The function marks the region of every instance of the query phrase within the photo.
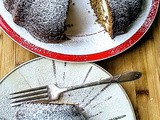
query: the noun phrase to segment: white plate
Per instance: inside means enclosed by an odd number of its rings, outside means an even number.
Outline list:
[[[67,19],[67,24],[73,24],[73,27],[68,28],[66,34],[72,39],[63,43],[55,44],[49,44],[41,42],[32,37],[25,29],[17,25],[13,22],[11,14],[5,9],[2,0],[0,0],[0,27],[16,42],[20,45],[32,52],[45,57],[63,61],[74,62],[83,62],[96,61],[111,57],[116,55],[126,50],[136,43],[148,30],[152,23],[156,15],[158,8],[159,4],[159,0],[144,0],[143,8],[138,17],[136,21],[134,21],[132,25],[129,26],[129,31],[125,34],[115,37],[113,41],[109,36],[107,32],[105,32],[101,25],[96,22],[96,18],[94,12],[89,4],[90,0],[73,0],[71,5]]]
[[[14,116],[14,109],[10,105],[9,94],[13,92],[28,88],[40,86],[54,83],[61,87],[73,85],[81,84],[102,79],[111,76],[109,73],[100,67],[94,64],[87,63],[79,64],[74,64],[63,62],[59,62],[50,60],[43,58],[37,58],[21,65],[13,70],[7,75],[2,79],[0,86],[0,119],[4,118],[7,120],[12,120]],[[113,84],[107,87],[106,85],[102,85],[94,87],[87,88],[64,93],[60,100],[61,101],[77,103],[85,110],[87,114],[90,118],[90,120],[136,120],[134,112],[130,101],[125,92],[121,86],[117,84]]]

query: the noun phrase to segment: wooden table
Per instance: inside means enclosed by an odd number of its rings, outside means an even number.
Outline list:
[[[122,72],[130,70],[137,70],[142,72],[143,76],[139,81],[127,83],[122,84],[132,102],[136,114],[137,120],[160,120],[160,9],[156,18],[152,26],[149,30],[145,35],[138,43],[128,50],[117,56],[109,59],[97,62],[95,62],[104,68],[112,74],[115,75]],[[17,66],[31,59],[38,57],[38,56],[24,49],[11,40],[1,29],[0,32],[0,78],[1,78],[11,70]]]

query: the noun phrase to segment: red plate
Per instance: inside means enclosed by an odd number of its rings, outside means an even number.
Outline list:
[[[78,45],[74,48],[71,48],[72,49],[68,51],[64,49],[61,50],[64,44],[60,45],[60,49],[59,50],[59,46],[54,50],[55,49],[50,50],[50,48],[44,47],[33,42],[28,41],[30,40],[25,39],[25,37],[19,33],[15,32],[15,29],[9,25],[7,19],[4,18],[3,14],[3,10],[0,11],[1,12],[0,19],[0,25],[3,30],[17,43],[28,50],[38,55],[57,60],[72,62],[91,62],[109,58],[119,54],[126,50],[132,46],[138,41],[139,41],[141,37],[145,34],[151,25],[156,15],[158,8],[159,4],[159,0],[154,0],[150,1],[148,0],[144,6],[147,8],[145,9],[150,9],[146,12],[144,12],[144,18],[142,14],[138,19],[139,20],[142,22],[136,30],[134,28],[136,25],[133,24],[134,27],[133,28],[131,31],[133,30],[133,32],[127,33],[124,35],[123,35],[116,37],[114,41],[112,39],[111,41],[116,43],[116,44],[110,47],[106,46],[108,47],[102,46],[105,48],[101,49],[97,48],[102,45],[100,45],[93,51],[92,47],[94,47],[94,45],[90,45],[92,46],[84,49],[83,50],[84,46],[91,46],[88,44],[92,44],[91,42],[87,42],[84,40],[86,43],[86,45],[84,43],[81,47],[81,43],[77,43]],[[94,36],[91,35],[93,34],[93,30],[92,33],[86,34],[81,36],[76,36],[75,39],[83,37],[87,37],[87,35],[92,36],[92,39]],[[64,47],[70,44],[71,43],[65,43]],[[101,32],[100,30],[96,33],[102,33],[103,29]],[[93,42],[94,44],[98,44],[96,42],[94,43],[94,39]],[[118,39],[124,39],[122,40],[116,40]],[[77,46],[79,48],[75,49]],[[138,21],[137,20],[137,25],[138,23]],[[2,6],[2,1],[1,4]],[[96,40],[99,41],[101,40]],[[111,40],[106,40],[109,41]],[[48,45],[47,43],[46,46]],[[83,49],[82,51],[80,50]],[[91,53],[90,51],[91,48]]]

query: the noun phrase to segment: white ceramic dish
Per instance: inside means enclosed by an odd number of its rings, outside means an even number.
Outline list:
[[[3,4],[3,0],[0,0],[0,25],[5,32],[16,42],[28,50],[39,55],[44,56],[48,58],[65,61],[72,62],[86,62],[97,61],[103,59],[109,58],[118,54],[126,50],[136,43],[147,31],[152,23],[156,15],[158,8],[159,4],[159,0],[144,0],[143,8],[139,16],[136,21],[134,21],[132,25],[130,25],[129,31],[125,34],[118,36],[112,40],[109,36],[107,32],[105,32],[103,28],[96,22],[96,18],[94,13],[89,3],[89,0],[75,0],[71,2],[67,24],[73,24],[73,27],[68,28],[66,34],[72,39],[60,44],[49,44],[43,43],[39,41],[34,38],[23,28],[17,25],[13,22],[11,14],[5,9]]]
[[[108,72],[103,69],[95,64],[86,63],[80,64],[74,64],[63,62],[59,62],[50,60],[43,58],[38,58],[30,61],[21,65],[13,70],[7,75],[3,78],[0,84],[0,119],[11,120],[13,119],[15,110],[10,105],[11,100],[9,100],[9,94],[13,92],[28,88],[40,86],[54,83],[61,87],[69,86],[72,85],[81,84],[102,79],[111,76]],[[68,92],[63,94],[60,100],[61,101],[69,102],[78,104],[84,109],[91,120],[136,120],[134,112],[130,101],[125,92],[121,86],[117,84],[113,84],[106,87],[106,85],[103,85],[82,89]]]

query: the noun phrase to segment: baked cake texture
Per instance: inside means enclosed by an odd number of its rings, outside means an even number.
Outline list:
[[[77,105],[71,104],[63,104],[53,103],[49,104],[39,103],[24,103],[19,106],[16,112],[16,116],[15,116],[17,120],[86,120],[86,116],[81,112],[83,112]]]
[[[113,38],[118,35],[126,33],[128,29],[128,26],[136,19],[140,12],[142,7],[142,4],[143,0],[90,0],[91,5],[97,17],[97,21],[102,25],[112,38]]]
[[[33,36],[40,41],[49,43],[60,42],[64,41],[68,39],[64,32],[66,31],[66,22],[69,6],[69,4],[70,0],[3,0],[6,8],[12,15],[13,17],[13,21],[17,24],[27,29],[31,34]],[[136,19],[139,14],[141,10],[143,0],[90,0],[90,3],[97,17],[97,21],[101,24],[108,33],[113,38],[118,35],[125,33],[128,31],[128,26]]]
[[[68,0],[24,0],[3,0],[4,2],[4,4],[7,10],[12,14],[13,20],[15,23],[27,29],[31,34],[33,36],[40,41],[45,42],[50,42],[48,43],[55,42],[60,42],[68,39],[65,34],[66,26],[66,22],[68,7]]]

